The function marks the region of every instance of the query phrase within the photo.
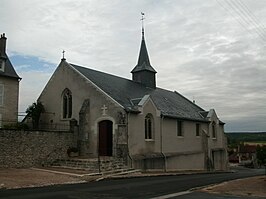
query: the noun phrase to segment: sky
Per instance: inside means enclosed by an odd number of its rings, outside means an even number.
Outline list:
[[[180,93],[206,110],[214,108],[220,119],[226,123],[224,131],[266,131],[266,0],[260,0],[147,0],[143,1],[131,0],[44,0],[1,0],[0,15],[0,33],[6,33],[7,39],[7,52],[15,69],[22,79],[20,83],[19,112],[25,112],[26,108],[36,100],[61,60],[63,49],[68,62],[131,79],[130,72],[137,63],[141,39],[141,12],[146,13],[144,22],[146,43],[151,63],[157,72],[157,86]]]

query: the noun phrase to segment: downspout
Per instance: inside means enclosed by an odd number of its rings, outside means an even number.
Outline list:
[[[160,126],[160,149],[161,153],[164,158],[164,172],[167,172],[167,161],[166,156],[163,152],[163,121],[164,117],[165,116],[161,115]]]
[[[99,125],[98,127],[99,123],[97,126],[97,136],[98,134],[97,139],[98,137],[97,142],[97,151],[98,165],[98,170],[100,174],[101,172],[101,164],[99,150]]]
[[[130,112],[127,112],[127,123],[126,121],[127,129],[127,154],[130,160],[130,166],[132,169],[132,157],[130,156],[129,149],[129,126],[128,128],[129,120]]]

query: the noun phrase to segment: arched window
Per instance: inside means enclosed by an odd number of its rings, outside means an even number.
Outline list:
[[[72,116],[72,95],[70,90],[69,89],[65,89],[62,94],[62,115],[64,119],[71,118]]]
[[[145,118],[145,139],[153,139],[154,124],[153,120],[153,116],[151,114],[147,114]]]

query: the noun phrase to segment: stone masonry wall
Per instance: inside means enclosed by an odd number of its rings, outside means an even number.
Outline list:
[[[33,131],[6,130],[0,129],[0,168],[13,168],[28,167],[37,166],[48,165],[56,159],[65,158],[67,157],[67,149],[70,147],[76,147],[77,142],[77,138],[75,133],[67,132]]]

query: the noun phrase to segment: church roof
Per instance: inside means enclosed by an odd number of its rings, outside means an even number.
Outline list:
[[[70,64],[71,66],[96,85],[121,105],[128,111],[137,111],[136,106],[141,99],[146,95],[150,95],[150,96],[158,110],[160,110],[163,116],[184,119],[202,121],[208,121],[200,113],[204,110],[177,92],[175,91],[171,91],[160,88],[152,89],[147,87],[140,83],[127,79],[112,75],[80,66],[72,64]]]
[[[132,73],[142,71],[146,71],[144,70],[150,71],[156,73],[155,69],[151,66],[146,45],[144,37],[144,29],[142,32],[142,38],[140,50],[138,61],[137,65],[134,68],[131,72]]]

